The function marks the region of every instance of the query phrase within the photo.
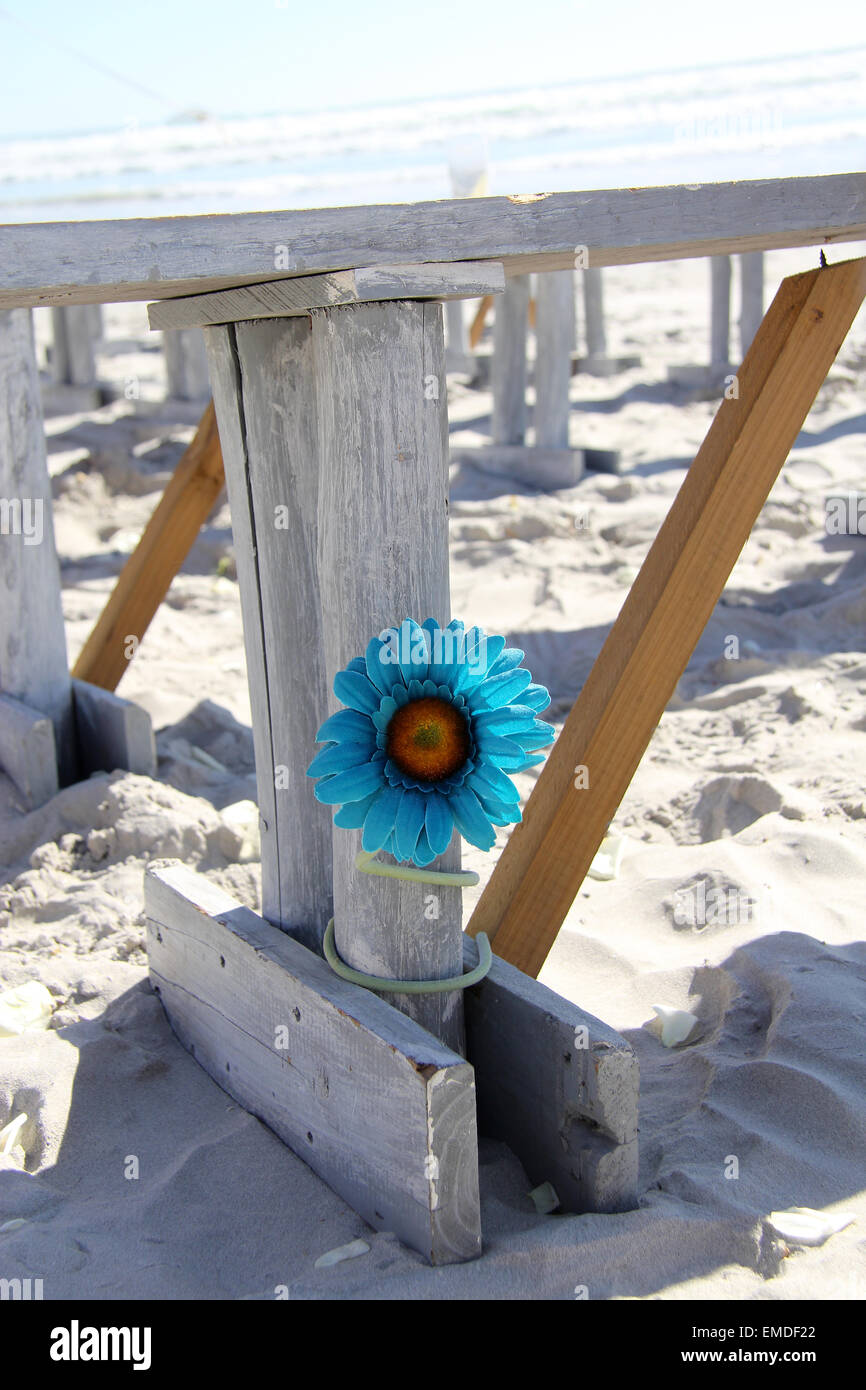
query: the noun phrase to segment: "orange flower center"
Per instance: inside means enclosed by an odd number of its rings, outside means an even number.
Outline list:
[[[455,773],[468,758],[470,747],[468,725],[464,716],[452,705],[436,697],[427,697],[413,701],[397,710],[389,723],[386,734],[386,752],[403,773],[420,781],[435,781]]]

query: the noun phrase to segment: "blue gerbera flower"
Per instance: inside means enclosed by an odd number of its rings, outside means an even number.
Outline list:
[[[337,807],[333,823],[346,829],[362,829],[362,846],[368,853],[383,849],[398,859],[424,867],[447,849],[455,827],[468,842],[486,851],[495,843],[495,826],[520,822],[519,793],[507,773],[525,770],[545,757],[537,751],[554,740],[554,727],[536,717],[550,702],[549,693],[520,664],[525,653],[505,647],[505,639],[453,620],[444,630],[433,618],[420,624],[409,618],[370,641],[364,658],[355,658],[335,676],[333,691],[346,707],[323,722],[316,741],[325,744],[306,771],[318,780],[314,789],[317,800]]]

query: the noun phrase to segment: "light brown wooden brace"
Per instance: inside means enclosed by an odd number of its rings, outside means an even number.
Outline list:
[[[127,637],[142,638],[224,486],[223,460],[212,401],[202,416],[197,432],[181,459],[137,545],[123,569],[109,599],[74,665],[73,677],[113,691],[128,667]]]
[[[516,826],[468,925],[469,933],[487,932],[497,955],[530,975],[538,975],[665,708],[866,293],[866,261],[861,258],[784,279],[737,376],[738,398],[724,400],[528,801],[522,824]],[[575,770],[585,766],[590,786],[576,790]]]

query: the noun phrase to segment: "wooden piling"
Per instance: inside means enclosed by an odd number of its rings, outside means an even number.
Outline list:
[[[741,297],[740,302],[740,332],[741,354],[744,358],[764,316],[763,294],[764,286],[764,254],[760,252],[750,252],[740,256]]]
[[[61,785],[73,780],[76,770],[73,706],[61,598],[60,572],[53,531],[51,489],[47,465],[37,365],[33,348],[29,310],[0,311],[0,545],[2,549],[3,598],[0,602],[0,689],[27,707],[49,717],[53,723]]]
[[[331,812],[315,800],[305,771],[315,751],[315,734],[325,714],[326,697],[321,639],[321,617],[316,566],[316,513],[318,478],[315,389],[309,319],[304,316],[205,328],[206,340],[231,513],[242,610],[255,751],[262,848],[262,908],[264,916],[314,950],[320,950],[324,928],[331,913]]]
[[[710,361],[711,369],[726,368],[730,360],[730,302],[731,280],[731,258],[727,256],[710,257],[711,289]]]
[[[328,689],[337,671],[363,652],[371,637],[411,616],[420,622],[431,615],[444,625],[450,618],[447,509],[448,475],[447,425],[442,310],[438,304],[397,301],[313,311],[313,334],[318,392],[320,468],[319,571]],[[361,831],[338,830],[333,837],[335,946],[346,963],[367,973],[395,979],[428,979],[455,976],[462,971],[462,907],[460,890],[369,876],[356,869]],[[389,1001],[461,1054],[464,1048],[462,998],[459,991],[422,995],[388,994]],[[457,870],[461,856],[456,835],[447,852],[432,864],[433,869]],[[518,290],[525,310],[528,283]]]
[[[537,278],[537,311],[535,381],[535,443],[538,448],[567,449],[569,440],[569,386],[571,375],[571,357],[575,344],[574,271],[540,273]]]
[[[494,312],[492,379],[493,404],[492,417],[492,437],[495,444],[524,444],[526,427],[526,349],[530,288],[528,275],[520,275],[507,280],[504,293],[497,299]]]

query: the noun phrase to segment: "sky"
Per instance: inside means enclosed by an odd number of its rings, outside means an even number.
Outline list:
[[[0,137],[111,129],[126,123],[155,124],[192,109],[222,116],[325,109],[444,94],[471,93],[851,47],[866,42],[866,0],[836,0],[828,8],[816,0],[722,0],[713,6],[693,0],[533,0],[373,0],[144,0],[133,4],[92,0],[0,0]]]

